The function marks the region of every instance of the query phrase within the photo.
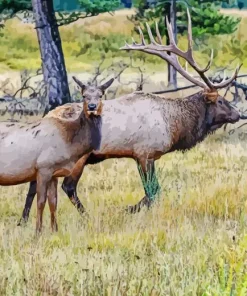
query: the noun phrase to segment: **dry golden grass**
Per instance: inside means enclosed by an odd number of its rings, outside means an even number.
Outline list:
[[[34,238],[36,203],[32,209],[29,223],[26,228],[15,226],[21,214],[28,185],[1,187],[0,206],[0,235],[1,239],[0,260],[0,295],[239,295],[246,295],[247,291],[246,265],[247,259],[245,250],[247,246],[246,226],[247,186],[246,180],[247,138],[244,128],[230,135],[221,131],[214,135],[208,137],[205,141],[186,153],[175,152],[162,157],[157,163],[162,191],[151,211],[144,210],[137,215],[128,215],[123,211],[126,205],[136,203],[144,194],[134,161],[130,160],[109,160],[94,166],[87,166],[78,187],[79,195],[88,212],[88,218],[81,218],[60,188],[58,211],[59,232],[55,235],[50,232],[48,207],[45,211],[43,235],[38,239]]]

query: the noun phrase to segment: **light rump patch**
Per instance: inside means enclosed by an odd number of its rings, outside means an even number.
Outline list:
[[[78,119],[83,109],[82,103],[72,103],[74,104],[69,103],[64,105],[56,107],[56,108],[48,113],[44,118],[56,118],[60,120],[62,120],[66,122],[71,121],[73,122]]]
[[[81,128],[84,128],[87,124],[86,125],[87,120],[90,120],[88,116],[85,116],[85,113],[83,109],[83,105],[81,104],[75,104],[75,105],[70,103],[56,108],[47,114],[44,118],[45,119],[49,120],[52,124],[56,126],[58,130],[59,130],[62,137],[66,142],[67,143],[71,143],[75,136]]]

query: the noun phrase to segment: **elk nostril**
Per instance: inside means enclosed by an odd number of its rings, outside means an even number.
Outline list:
[[[92,111],[96,109],[96,104],[88,104],[88,108],[91,112]]]

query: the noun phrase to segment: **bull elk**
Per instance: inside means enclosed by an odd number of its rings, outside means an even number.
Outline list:
[[[130,45],[126,43],[122,50],[135,50],[158,56],[169,63],[185,78],[204,90],[183,99],[172,99],[142,92],[137,92],[112,100],[104,101],[104,112],[102,116],[102,139],[100,149],[91,153],[87,159],[79,160],[73,174],[63,180],[62,188],[81,214],[85,211],[77,195],[76,187],[81,176],[85,165],[94,164],[110,158],[120,158],[124,157],[134,159],[141,170],[145,194],[141,201],[127,209],[131,212],[139,211],[143,205],[150,206],[154,196],[160,187],[155,172],[155,161],[165,154],[177,150],[185,150],[191,148],[201,141],[210,133],[221,127],[224,123],[236,123],[240,118],[240,114],[227,100],[219,95],[217,90],[230,84],[237,76],[240,67],[238,67],[232,77],[214,85],[204,73],[210,68],[213,56],[204,70],[198,66],[193,57],[192,48],[192,34],[190,14],[188,9],[188,49],[185,53],[177,47],[173,37],[171,25],[166,21],[171,44],[167,46],[162,45],[160,34],[157,25],[156,30],[159,43],[156,42],[147,24],[147,30],[152,44],[146,44],[140,28],[141,45],[134,42]],[[27,222],[32,203],[36,192],[36,182],[31,182],[21,220]],[[200,76],[202,80],[196,79],[185,70],[178,61],[178,56],[183,57]],[[151,192],[145,185],[148,179],[152,178],[153,184]],[[61,111],[65,108],[61,106],[56,109]],[[166,52],[172,52],[171,56]],[[51,111],[50,115],[55,114]]]
[[[4,186],[15,185],[31,181],[35,181],[37,185],[37,209],[36,232],[40,232],[42,227],[42,217],[47,195],[51,214],[51,226],[53,230],[57,230],[56,216],[57,196],[57,177],[64,177],[70,175],[76,162],[92,151],[99,148],[101,139],[101,121],[102,103],[101,98],[105,90],[114,81],[112,79],[96,89],[89,86],[87,87],[75,79],[82,89],[91,95],[85,98],[80,114],[76,118],[72,117],[75,113],[72,105],[64,106],[64,116],[62,120],[55,111],[51,117],[49,114],[38,122],[30,124],[0,122],[0,185]]]

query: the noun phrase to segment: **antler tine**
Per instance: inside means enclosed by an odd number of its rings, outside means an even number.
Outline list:
[[[230,84],[236,77],[239,71],[241,66],[236,69],[232,77],[217,84],[213,84],[211,80],[204,73],[209,70],[212,64],[213,56],[213,51],[212,49],[210,59],[209,61],[204,69],[201,69],[197,64],[193,57],[193,50],[192,45],[193,41],[192,34],[192,24],[189,9],[187,9],[188,21],[188,50],[184,51],[178,48],[174,38],[172,26],[169,22],[166,16],[166,21],[168,33],[170,41],[170,45],[162,45],[162,41],[157,22],[156,23],[156,30],[157,36],[159,43],[155,41],[150,27],[146,22],[147,31],[151,42],[150,44],[146,44],[141,28],[139,27],[140,36],[142,43],[140,44],[134,43],[131,45],[126,44],[125,46],[119,49],[128,50],[138,50],[150,54],[158,56],[172,65],[180,74],[193,83],[203,88],[209,92],[215,92],[218,88],[222,88]],[[187,63],[198,73],[201,79],[197,79],[187,72]],[[186,70],[182,67],[178,60],[178,56],[182,57],[186,62]],[[172,53],[168,56],[167,52]]]
[[[212,63],[213,57],[213,48],[211,51],[210,59],[208,63],[204,69],[200,69],[200,68],[195,61],[193,57],[193,43],[192,26],[191,16],[190,13],[189,8],[187,8],[188,26],[188,49],[186,54],[187,56],[187,58],[192,67],[198,72],[203,73],[207,72],[210,68]]]
[[[223,74],[223,78],[221,82],[224,82],[226,79],[226,73],[224,68]]]
[[[202,74],[203,73],[207,72],[210,68],[212,64],[214,53],[213,49],[211,49],[211,53],[209,62],[208,63],[204,69],[201,69]]]
[[[188,72],[188,62],[186,60],[185,65],[185,71]]]
[[[142,30],[140,27],[141,26],[138,26],[139,34],[140,34],[141,44],[145,46],[146,44]]]
[[[188,26],[188,47],[187,52],[183,53],[182,51],[178,49],[177,54],[178,54],[186,60],[201,77],[206,84],[207,84],[208,88],[212,89],[211,81],[203,74],[210,69],[212,63],[213,57],[213,49],[211,52],[210,60],[204,69],[202,69],[198,66],[193,57],[193,45],[192,26],[191,16],[190,13],[189,8],[187,8]]]
[[[241,66],[237,66],[231,78],[227,79],[228,80],[223,80],[223,81],[217,84],[215,84],[213,85],[215,89],[223,88],[230,84],[234,79],[236,79],[237,76],[239,72],[241,67],[242,67],[243,63],[241,64],[239,65]]]
[[[192,31],[192,25],[190,13],[188,7],[187,9],[188,25],[188,49],[187,51],[190,55],[192,59],[192,46],[193,42]]]
[[[192,26],[191,16],[190,13],[189,8],[187,8],[188,26],[188,47],[187,52],[183,53],[185,52],[182,51],[175,45],[174,53],[179,55],[185,59],[200,76],[207,86],[208,89],[213,89],[213,87],[212,82],[208,79],[210,78],[206,77],[204,73],[209,70],[212,63],[213,57],[213,49],[211,52],[210,60],[204,69],[202,69],[198,66],[193,57],[193,45]],[[169,26],[169,31],[171,30],[171,26]],[[173,41],[173,46],[175,43],[173,39]]]
[[[125,41],[125,45],[122,47],[120,48],[123,49],[129,49],[130,45]]]
[[[169,37],[170,43],[172,45],[176,45],[173,34],[172,29],[171,23],[170,25],[167,15],[166,17],[166,21],[167,29]]]
[[[159,29],[158,24],[159,23],[155,22],[156,30],[156,34],[159,41],[160,45],[162,45],[162,40]]]
[[[152,33],[151,29],[148,23],[146,23],[147,30],[150,40],[151,44],[155,45],[159,45],[155,40]]]
[[[189,73],[187,70],[187,66],[188,64],[186,60],[186,69],[183,68],[178,59],[178,56],[174,54],[170,54],[172,55],[167,55],[166,60],[173,65],[173,66],[180,74],[191,82],[204,89],[207,89],[208,87],[208,85],[203,81],[201,81],[195,78],[191,75]]]

